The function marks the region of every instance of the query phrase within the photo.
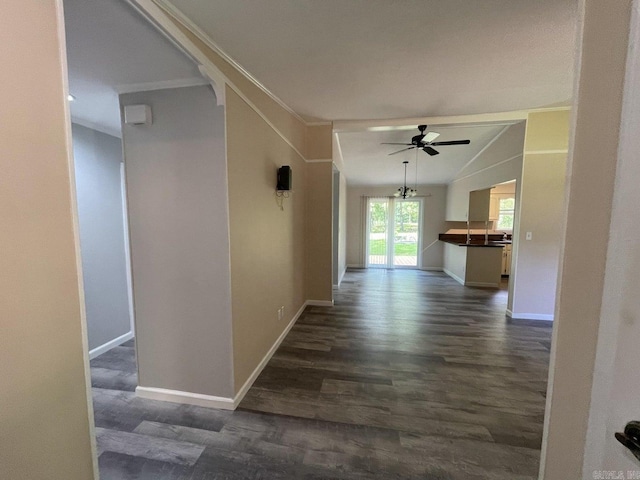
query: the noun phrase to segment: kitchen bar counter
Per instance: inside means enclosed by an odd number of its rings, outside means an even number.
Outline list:
[[[489,243],[485,243],[485,236],[476,234],[471,235],[471,243],[467,243],[467,239],[466,235],[456,234],[443,234],[442,232],[439,236],[439,240],[447,243],[463,247],[486,247],[501,248],[512,243],[511,240],[504,240],[504,235],[488,234]]]
[[[439,234],[439,240],[445,243],[445,272],[460,283],[467,286],[486,287],[498,288],[501,280],[502,256],[504,246],[512,242],[504,239],[504,235],[498,234],[488,234],[489,243],[485,244],[485,235],[471,234],[471,242],[467,244],[467,235],[455,233],[453,234]],[[456,247],[475,247],[461,249]]]

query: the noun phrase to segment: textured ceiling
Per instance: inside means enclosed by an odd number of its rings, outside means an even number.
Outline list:
[[[159,33],[123,0],[64,0],[65,22],[70,91],[77,99],[71,103],[71,112],[73,120],[118,136],[120,131],[120,115],[117,89],[132,85],[201,78],[196,65]]]
[[[212,2],[201,0],[169,0],[201,29],[224,51],[294,110],[308,120],[383,119],[498,112],[566,104],[572,93],[577,0],[321,0],[219,0]]]
[[[379,120],[499,112],[568,104],[571,97],[576,23],[577,0],[487,0],[472,2],[465,0],[243,0],[169,0],[210,38],[216,45],[306,120]],[[136,84],[199,79],[196,66],[135,12],[124,0],[64,0],[70,84],[70,90],[78,99],[71,104],[73,118],[117,134],[120,129],[117,89]],[[415,182],[415,155],[413,151],[388,157],[393,148],[379,143],[408,141],[418,130],[408,124],[408,130],[345,132],[337,134],[345,165],[344,172],[351,184],[401,183],[403,175],[402,160],[410,160],[409,180]],[[457,126],[429,126],[442,134],[438,140],[469,138],[472,145],[443,147],[435,158],[418,151],[418,183],[437,184],[446,183],[504,128],[498,125]]]

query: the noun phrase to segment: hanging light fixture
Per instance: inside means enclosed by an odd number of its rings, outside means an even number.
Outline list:
[[[406,176],[407,178],[407,166],[409,162],[405,160],[403,161],[404,167],[404,182],[403,186],[398,189],[394,194],[395,197],[401,197],[404,199],[408,198],[413,197],[417,194],[417,190],[409,188],[407,185]]]

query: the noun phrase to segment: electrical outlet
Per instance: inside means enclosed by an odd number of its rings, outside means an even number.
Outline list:
[[[526,232],[526,234],[525,239],[528,240],[532,240],[532,232]]]
[[[284,315],[284,305],[277,310],[278,318],[278,320],[282,320]]]

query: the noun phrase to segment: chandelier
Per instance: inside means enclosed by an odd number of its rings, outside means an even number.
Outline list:
[[[407,186],[407,180],[406,182],[407,174],[407,166],[409,162],[405,160],[403,161],[404,167],[404,182],[403,186],[398,189],[394,194],[395,197],[401,197],[404,199],[416,196],[417,192],[415,188],[413,189]]]

